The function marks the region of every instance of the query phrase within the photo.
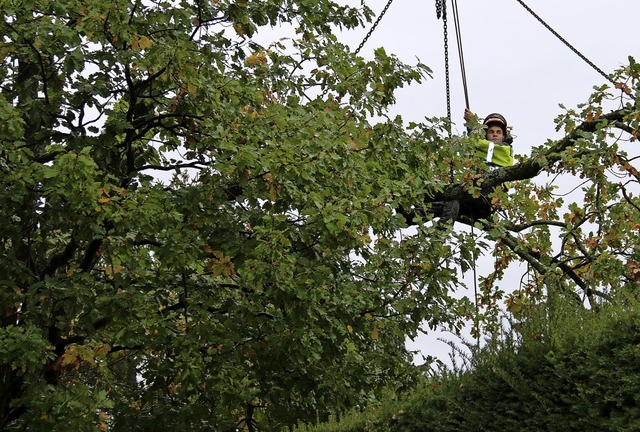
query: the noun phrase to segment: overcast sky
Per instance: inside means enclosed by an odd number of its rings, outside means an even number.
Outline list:
[[[516,0],[457,0],[471,109],[482,116],[492,112],[501,112],[513,128],[515,154],[529,155],[531,148],[561,136],[555,129],[554,119],[562,112],[559,103],[572,108],[588,99],[594,86],[609,82],[548,30]],[[407,121],[421,121],[425,117],[446,116],[446,103],[442,20],[436,19],[435,0],[395,0],[360,54],[371,59],[374,48],[383,46],[388,53],[395,54],[406,63],[415,64],[417,58],[433,70],[433,78],[400,91],[392,114],[399,114]],[[640,28],[636,22],[640,14],[640,0],[524,0],[526,4],[549,25],[587,58],[607,74],[628,63],[629,54],[640,61]],[[453,20],[451,0],[447,0],[448,13],[452,119],[458,132],[464,130],[462,116],[465,105]],[[417,339],[408,346],[446,361],[451,349],[436,338],[455,339],[451,335],[437,333]],[[366,33],[366,29],[344,35],[343,40],[355,49]],[[378,15],[388,0],[370,0],[366,2]],[[518,282],[523,269],[515,269],[512,276]],[[479,268],[479,274],[486,274],[490,271]]]
[[[543,144],[547,139],[558,137],[553,120],[560,112],[559,103],[572,107],[588,98],[594,85],[608,83],[605,79],[559,40],[515,0],[457,0],[471,109],[482,116],[492,111],[504,114],[518,139],[514,142],[516,154],[528,154],[531,147]],[[436,18],[435,0],[394,0],[378,27],[360,53],[370,58],[374,49],[381,46],[407,63],[414,64],[418,58],[433,70],[433,78],[399,92],[395,111],[407,120],[420,121],[426,116],[446,116],[446,107],[442,21]],[[640,61],[640,28],[636,21],[640,15],[640,0],[525,0],[526,4],[580,52],[607,74],[627,63],[630,54]],[[448,11],[452,117],[460,132],[463,128],[462,114],[465,106],[451,7],[451,0],[447,0]],[[366,3],[378,14],[388,0],[371,0]],[[359,35],[352,31],[346,40],[355,48],[366,32]]]

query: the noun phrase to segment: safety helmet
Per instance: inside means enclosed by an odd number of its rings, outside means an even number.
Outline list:
[[[485,117],[483,124],[487,126],[495,124],[500,125],[498,126],[502,128],[504,135],[505,136],[507,136],[507,122],[505,118],[505,117],[498,113],[491,113]]]

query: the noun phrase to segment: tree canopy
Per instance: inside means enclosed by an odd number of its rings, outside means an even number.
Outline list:
[[[384,388],[406,389],[417,376],[404,342],[426,325],[458,328],[474,313],[473,300],[452,295],[461,284],[459,270],[472,266],[478,251],[495,256],[495,271],[482,281],[481,306],[488,329],[504,295],[500,280],[507,266],[516,259],[529,263],[536,277],[506,300],[515,313],[544,293],[590,301],[592,308],[622,290],[634,289],[640,277],[638,175],[629,143],[636,140],[640,115],[635,101],[640,67],[633,60],[615,76],[618,88],[600,87],[585,105],[557,117],[566,138],[543,144],[513,167],[490,171],[478,166],[465,146],[466,137],[448,137],[448,122],[438,118],[411,125],[387,114],[397,88],[426,79],[431,71],[424,64],[406,65],[380,47],[372,59],[361,58],[337,38],[337,30],[363,27],[373,16],[368,6],[350,7],[329,0],[99,1],[8,0],[2,3],[0,119],[4,127],[0,150],[0,301],[4,305],[0,331],[0,430],[61,430],[274,430],[368,402]],[[481,187],[497,186],[508,180],[512,190],[497,189],[491,198],[498,210],[489,220],[473,221],[488,234],[486,240],[423,220],[413,235],[402,234],[407,222],[394,209],[476,195]],[[542,172],[580,177],[583,191],[577,202],[563,202],[554,195],[554,181],[542,185],[530,180]],[[275,26],[291,26],[293,36],[264,43]]]

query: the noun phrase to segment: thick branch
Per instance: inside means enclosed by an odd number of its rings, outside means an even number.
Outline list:
[[[41,279],[43,279],[47,276],[51,276],[57,269],[67,264],[71,259],[78,248],[78,244],[72,234],[71,239],[63,251],[55,255],[51,258],[46,266],[42,271],[40,275]]]
[[[617,110],[601,116],[598,120],[584,122],[563,138],[557,141],[545,150],[533,157],[528,158],[513,166],[499,168],[485,173],[482,177],[482,188],[491,189],[506,182],[530,179],[534,178],[545,168],[562,159],[561,153],[573,144],[585,132],[594,132],[605,121],[612,123],[623,130],[620,126],[624,124],[625,110]],[[424,201],[426,202],[460,200],[468,197],[468,193],[463,184],[452,184],[444,188],[442,192],[435,194]]]

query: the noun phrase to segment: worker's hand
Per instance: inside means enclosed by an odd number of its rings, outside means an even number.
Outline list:
[[[467,108],[465,108],[464,115],[464,120],[467,122],[471,121],[474,118],[476,118],[476,115]]]

